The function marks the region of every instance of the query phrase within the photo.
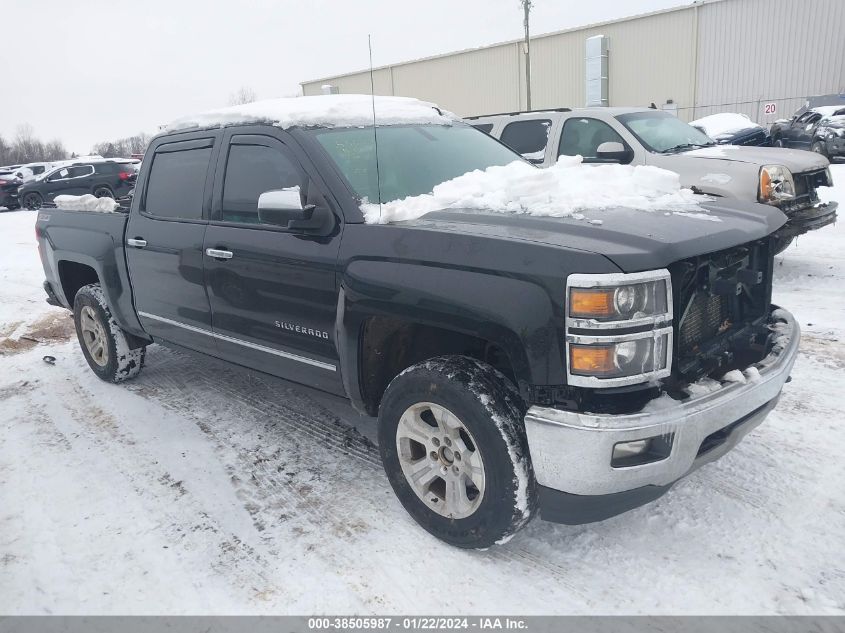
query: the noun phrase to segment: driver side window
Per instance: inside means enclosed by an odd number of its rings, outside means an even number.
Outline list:
[[[558,156],[565,155],[570,156],[581,155],[586,163],[593,162],[606,162],[598,157],[598,147],[602,144],[608,142],[614,142],[622,144],[626,149],[628,146],[619,134],[606,123],[597,119],[587,118],[570,118],[565,121],[559,145]]]
[[[297,163],[290,157],[279,149],[262,145],[240,144],[232,144],[229,149],[224,180],[222,208],[222,221],[229,222],[258,224],[258,198],[263,192],[299,187],[303,184],[303,178]]]

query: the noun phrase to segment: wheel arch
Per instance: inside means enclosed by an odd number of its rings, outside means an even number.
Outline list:
[[[391,379],[413,364],[443,355],[464,355],[486,362],[504,374],[515,384],[527,402],[531,385],[548,384],[548,376],[563,376],[563,355],[553,353],[560,345],[553,307],[545,290],[524,280],[490,276],[476,271],[448,270],[448,282],[424,266],[383,262],[367,262],[368,266],[350,267],[340,289],[335,332],[345,390],[356,408],[371,415],[376,415],[384,390]],[[400,265],[413,268],[414,287],[410,289],[407,275],[380,275],[388,266],[395,272]],[[489,290],[474,292],[469,290],[473,284]],[[384,281],[392,278],[397,280],[395,285]]]

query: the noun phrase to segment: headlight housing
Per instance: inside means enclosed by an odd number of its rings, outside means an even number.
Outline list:
[[[758,201],[769,204],[776,204],[780,201],[790,199],[795,197],[795,185],[791,172],[785,167],[781,165],[765,165],[760,168],[759,176]]]
[[[671,369],[673,332],[672,325],[672,296],[670,275],[666,268],[642,273],[593,275],[571,274],[567,281],[566,356],[568,383],[573,386],[604,387],[635,384],[669,376]]]

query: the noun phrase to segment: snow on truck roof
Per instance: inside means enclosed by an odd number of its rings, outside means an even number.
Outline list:
[[[176,119],[165,127],[168,132],[196,128],[222,127],[233,125],[255,123],[265,123],[284,128],[300,126],[352,127],[373,125],[373,96],[351,94],[347,95],[324,95],[266,100],[209,111]],[[411,98],[376,96],[374,100],[375,106],[375,119],[378,125],[415,124],[434,124],[449,125],[460,119],[456,115],[438,108],[435,104]]]
[[[724,134],[731,134],[744,130],[754,128],[763,128],[758,123],[751,121],[749,117],[743,114],[733,113],[719,113],[703,117],[690,122],[690,125],[704,129],[705,133],[712,137]]]

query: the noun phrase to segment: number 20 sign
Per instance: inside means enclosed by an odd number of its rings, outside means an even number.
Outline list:
[[[764,106],[764,113],[768,115],[770,114],[774,114],[777,112],[777,108],[776,103],[772,102],[770,103],[765,103]]]

